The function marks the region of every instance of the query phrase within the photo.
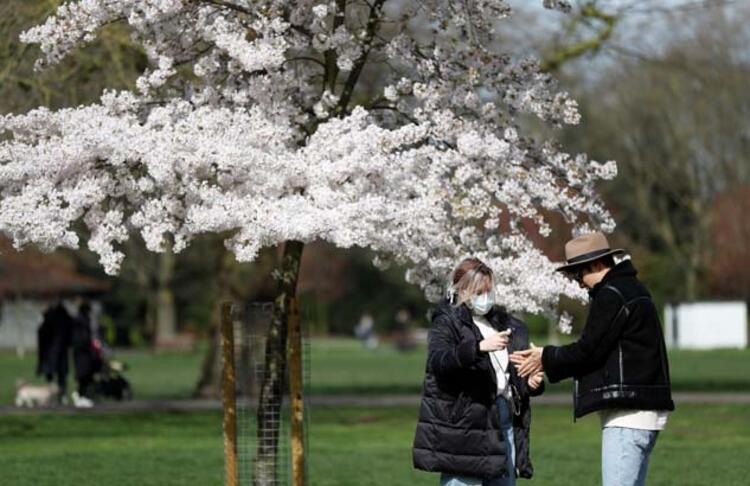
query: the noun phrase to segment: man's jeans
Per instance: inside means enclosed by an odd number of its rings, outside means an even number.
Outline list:
[[[659,432],[655,431],[618,427],[607,427],[602,430],[602,476],[603,486],[645,486],[648,464],[650,455],[653,450]]]
[[[509,404],[504,398],[500,397],[497,400],[497,407],[500,419],[501,431],[503,435],[503,439],[508,446],[507,465],[508,473],[508,477],[485,480],[470,477],[441,474],[440,486],[515,486],[515,452],[514,437],[512,421],[512,412]]]

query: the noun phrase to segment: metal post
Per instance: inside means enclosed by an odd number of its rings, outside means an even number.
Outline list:
[[[234,337],[232,317],[231,312],[232,304],[224,302],[221,308],[222,381],[223,413],[223,434],[225,465],[225,486],[238,486],[237,449],[237,432],[235,387],[236,377],[234,354]]]
[[[304,486],[305,482],[304,431],[304,416],[302,354],[302,343],[300,317],[296,297],[290,300],[288,319],[289,330],[288,334],[289,342],[289,376],[291,404],[291,441],[292,463],[292,486]]]

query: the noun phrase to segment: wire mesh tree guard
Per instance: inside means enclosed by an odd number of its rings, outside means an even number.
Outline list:
[[[226,485],[280,486],[285,485],[302,486],[306,483],[307,471],[305,458],[307,450],[307,414],[303,396],[309,380],[309,341],[303,334],[296,299],[292,299],[289,308],[288,327],[283,340],[268,334],[274,309],[274,303],[224,304],[222,308],[222,349],[223,363],[222,384],[223,406],[223,426]]]

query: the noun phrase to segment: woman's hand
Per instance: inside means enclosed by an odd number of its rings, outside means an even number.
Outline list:
[[[543,383],[544,379],[544,373],[541,371],[529,376],[527,381],[528,385],[531,390],[536,390]]]
[[[479,347],[480,351],[487,352],[502,350],[506,348],[509,342],[509,336],[512,330],[508,329],[498,333],[487,338],[483,340],[479,343]]]

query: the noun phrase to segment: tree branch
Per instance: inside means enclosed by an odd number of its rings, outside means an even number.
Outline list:
[[[397,108],[393,106],[387,105],[373,105],[368,108],[368,110],[386,110],[393,111],[402,116],[411,122],[411,123],[418,124],[418,121],[412,117]]]
[[[588,52],[593,52],[598,50],[610,37],[619,18],[614,15],[610,15],[603,12],[593,3],[589,3],[583,6],[573,23],[583,22],[589,19],[594,19],[603,22],[603,26],[600,31],[590,38],[578,42],[571,45],[564,46],[553,52],[542,61],[541,66],[541,70],[545,72],[555,71],[563,64],[568,61],[579,57]]]
[[[332,92],[334,91],[339,72],[337,64],[337,57],[334,47],[325,51],[325,66],[326,64],[324,85]],[[336,11],[334,15],[331,33],[332,34],[342,25],[344,24],[346,12],[346,0],[337,0],[336,5]]]
[[[199,3],[204,3],[232,10],[250,15],[254,15],[256,13],[245,7],[241,6],[225,0],[193,0]]]
[[[346,113],[348,105],[359,77],[367,61],[371,47],[371,43],[376,33],[382,8],[386,0],[375,0],[370,9],[366,29],[366,33],[363,42],[363,50],[361,55],[355,62],[353,67],[346,81],[336,108],[337,114],[340,116]]]
[[[321,66],[325,69],[326,68],[326,64],[320,60],[316,58],[307,56],[298,56],[296,57],[287,59],[282,63],[284,64],[295,61],[307,61],[315,63]]]

